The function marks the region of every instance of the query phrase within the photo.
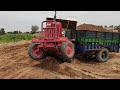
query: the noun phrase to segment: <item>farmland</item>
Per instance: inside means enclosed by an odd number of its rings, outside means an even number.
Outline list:
[[[74,58],[72,62],[71,63],[63,62],[65,63],[60,63],[57,61],[59,60],[49,56],[44,59],[40,61],[35,61],[31,59],[28,55],[28,48],[31,43],[31,39],[32,39],[34,35],[30,34],[6,34],[4,35],[0,35],[0,79],[119,79],[120,77],[120,58],[119,60],[120,54],[118,53],[112,53],[111,52],[109,61],[104,63],[100,63],[96,62],[95,58],[90,58],[86,59],[80,58],[81,59]]]
[[[0,79],[111,79],[109,78],[115,79],[119,79],[120,77],[120,58],[119,60],[120,54],[118,53],[111,53],[109,61],[104,63],[97,63],[94,59],[90,59],[90,58],[86,60],[84,59],[79,59],[73,58],[75,59],[71,62],[73,63],[58,63],[57,59],[56,59],[52,57],[48,57],[43,60],[39,61],[34,61],[30,58],[29,57],[27,53],[28,53],[28,46],[30,45],[31,41],[32,40],[21,40],[23,41],[16,42],[4,43],[0,43]]]
[[[23,40],[30,40],[34,37],[33,36],[32,34],[6,34],[4,35],[0,35],[0,43],[5,43],[3,42],[7,43],[12,42],[17,42]]]

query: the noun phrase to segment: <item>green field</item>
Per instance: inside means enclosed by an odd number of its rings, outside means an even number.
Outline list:
[[[17,42],[23,40],[31,40],[33,38],[32,34],[8,34],[4,35],[0,35],[0,43],[3,42],[8,42],[6,43],[11,42]]]

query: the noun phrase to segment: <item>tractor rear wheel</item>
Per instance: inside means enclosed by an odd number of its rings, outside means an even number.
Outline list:
[[[104,62],[108,61],[109,57],[109,53],[108,49],[104,48],[102,50],[97,53],[96,58],[98,62]]]
[[[38,47],[38,44],[34,43],[33,43],[29,46],[28,51],[28,53],[30,57],[34,60],[40,60],[45,58],[45,53],[43,49]]]
[[[74,44],[72,42],[68,41],[69,42],[63,42],[61,48],[62,55],[65,62],[69,62],[70,63],[71,62],[73,57],[74,57],[75,52],[74,48]]]

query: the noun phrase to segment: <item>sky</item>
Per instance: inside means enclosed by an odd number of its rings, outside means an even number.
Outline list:
[[[23,32],[30,31],[31,31],[31,27],[32,25],[36,25],[39,26],[39,30],[40,30],[42,21],[46,20],[46,16],[47,18],[48,16],[53,17],[54,15],[54,11],[0,11],[0,28],[5,28],[5,31],[12,31],[19,30]],[[64,18],[62,19],[71,18],[76,19],[78,23],[78,25],[85,23],[87,24],[104,25],[119,25],[120,23],[120,11],[57,11],[57,18]]]

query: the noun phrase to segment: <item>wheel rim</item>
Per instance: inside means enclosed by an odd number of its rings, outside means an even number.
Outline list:
[[[102,54],[102,58],[105,60],[106,60],[108,55],[107,56],[107,52],[104,51]]]
[[[43,54],[42,48],[41,50],[38,46],[39,45],[36,45],[32,47],[32,52],[35,57],[41,57]]]
[[[66,46],[66,54],[70,57],[71,57],[73,53],[73,49],[72,44],[71,46],[70,44]]]

